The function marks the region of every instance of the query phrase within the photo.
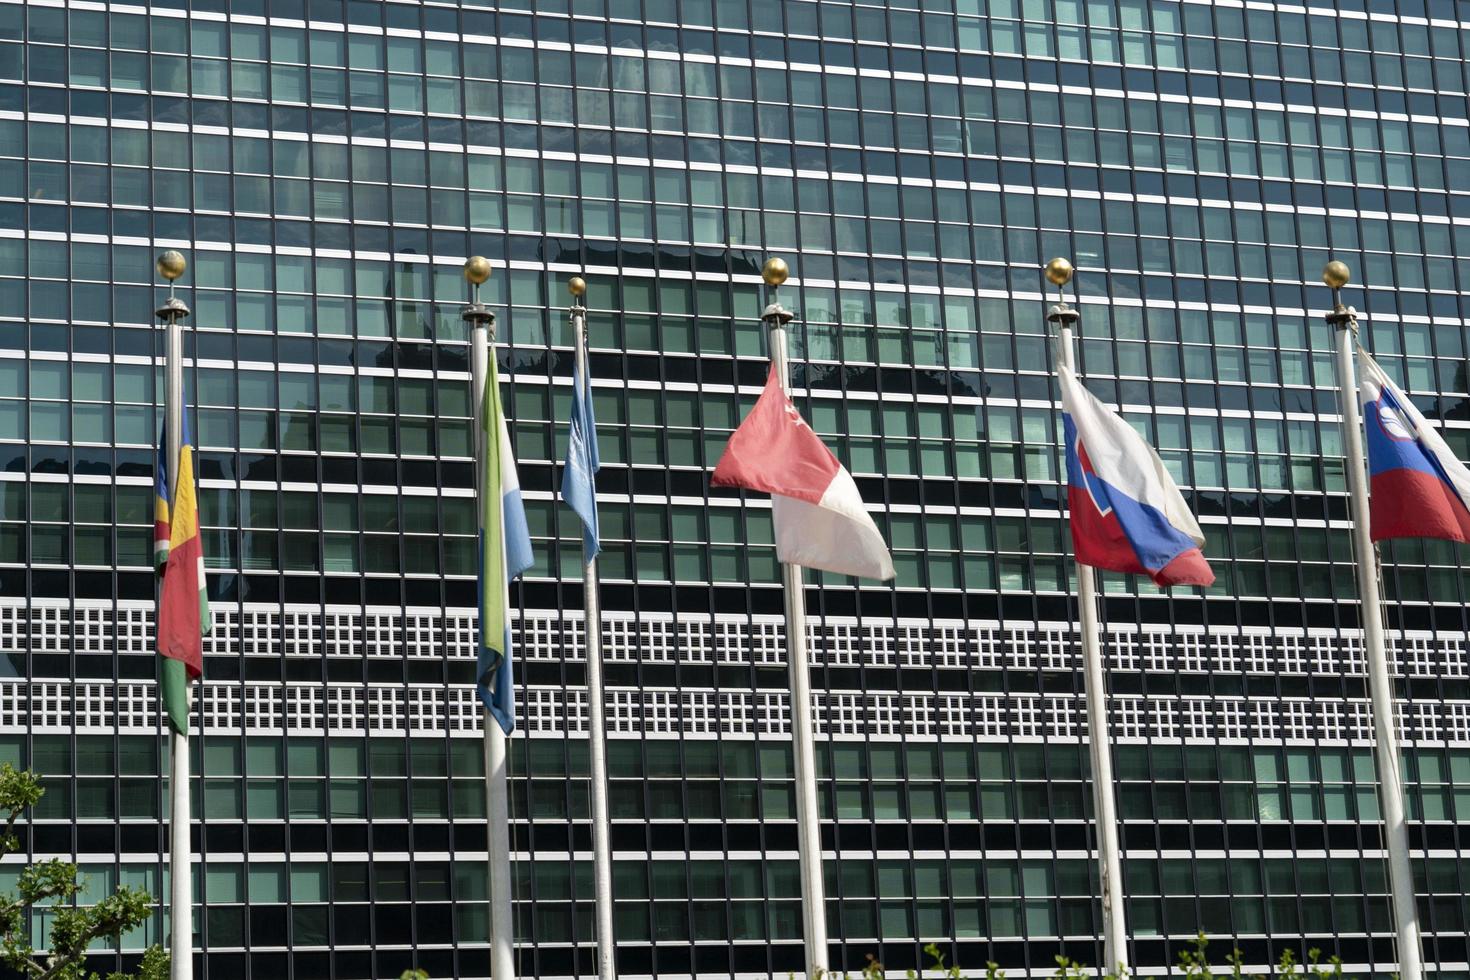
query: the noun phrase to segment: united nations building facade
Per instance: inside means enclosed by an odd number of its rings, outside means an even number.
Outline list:
[[[588,736],[607,736],[618,973],[629,977],[782,976],[804,970],[786,629],[768,498],[709,486],[709,473],[767,376],[762,260],[786,258],[795,404],[852,473],[894,554],[895,582],[807,574],[827,914],[835,968],[920,967],[930,942],[963,968],[1051,975],[1059,952],[1091,965],[1103,955],[1076,593],[1044,261],[1066,255],[1078,266],[1079,375],[1158,449],[1203,528],[1216,584],[1168,591],[1110,572],[1098,581],[1132,967],[1159,976],[1198,931],[1262,968],[1286,949],[1340,954],[1351,977],[1389,976],[1396,964],[1326,289],[1315,283],[1329,257],[1350,263],[1361,340],[1464,459],[1470,454],[1465,282],[1470,275],[1470,3],[1460,0],[1217,1],[1119,0],[468,0],[465,5],[339,0],[174,0],[146,5],[0,1],[0,758],[40,773],[47,793],[22,826],[28,855],[74,859],[88,876],[84,905],[127,883],[167,896],[169,754],[154,653],[153,486],[164,390],[156,255],[184,253],[185,371],[213,622],[192,714],[195,974],[211,980],[489,977],[486,788],[475,674],[477,544],[465,258],[488,256],[495,354],[536,560],[512,589],[518,723],[509,754],[518,972],[525,977],[592,976],[595,951]],[[1382,546],[1384,596],[1426,963],[1447,979],[1470,976],[1470,639],[1463,546],[1400,541]],[[606,733],[589,731],[580,524],[558,497],[573,383],[566,280],[585,276],[598,439]],[[125,963],[168,934],[163,912],[93,964]]]

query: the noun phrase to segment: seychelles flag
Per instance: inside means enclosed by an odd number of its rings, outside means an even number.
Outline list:
[[[177,468],[177,482],[171,503],[167,502],[166,450],[159,450],[155,503],[155,561],[159,563],[162,579],[157,610],[157,647],[161,658],[161,695],[171,729],[187,734],[190,709],[190,683],[202,677],[202,638],[211,628],[194,473],[194,452],[186,407],[183,411],[182,440]]]
[[[532,565],[531,546],[519,483],[499,393],[497,373],[491,359],[481,413],[481,444],[484,448],[480,486],[480,564],[479,587],[480,632],[477,683],[480,699],[507,735],[514,731],[515,721],[509,607],[509,583]]]
[[[1370,485],[1370,534],[1373,541],[1400,538],[1435,538],[1470,543],[1470,471],[1456,457],[1442,437],[1366,351],[1359,349],[1358,356],[1363,371],[1360,385]]]
[[[1215,578],[1200,549],[1205,540],[1199,526],[1159,456],[1123,419],[1108,409],[1084,387],[1068,367],[1057,366],[1063,399],[1070,521],[1076,558],[1082,564],[1123,573],[1146,574],[1160,587],[1181,584],[1208,586]]]

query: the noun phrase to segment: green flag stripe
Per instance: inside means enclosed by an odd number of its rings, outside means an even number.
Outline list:
[[[502,409],[496,368],[492,360],[487,376],[481,416],[482,443],[485,447],[480,522],[482,535],[481,574],[481,637],[484,645],[501,653],[506,625],[503,508],[501,478],[501,446]]]
[[[166,657],[159,657],[161,664],[160,689],[164,708],[168,718],[170,729],[181,734],[187,734],[190,713],[191,687],[187,674],[186,665],[181,661]]]

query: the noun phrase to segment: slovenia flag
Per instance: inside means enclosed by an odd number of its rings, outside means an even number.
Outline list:
[[[1470,543],[1470,474],[1436,430],[1366,351],[1358,350],[1362,374],[1360,385],[1370,482],[1370,531],[1372,540],[1423,537]]]
[[[1200,549],[1205,537],[1158,454],[1120,417],[1108,409],[1084,387],[1068,367],[1057,366],[1063,398],[1070,520],[1076,558],[1082,564],[1123,573],[1146,574],[1160,587],[1182,584],[1208,586],[1215,578]]]

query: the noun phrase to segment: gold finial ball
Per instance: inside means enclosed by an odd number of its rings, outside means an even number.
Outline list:
[[[156,268],[158,273],[162,278],[171,282],[181,277],[187,268],[187,261],[181,253],[175,250],[169,250],[160,255],[156,261]]]
[[[587,288],[587,283],[581,276],[574,276],[568,282],[567,286],[569,294],[579,298],[585,295]]]
[[[1325,284],[1334,289],[1339,289],[1350,281],[1351,273],[1349,266],[1340,260],[1332,260],[1325,266],[1322,275],[1322,280]]]
[[[762,277],[769,286],[778,287],[788,280],[790,272],[788,264],[782,259],[778,257],[772,257],[765,262],[762,269]]]
[[[464,276],[466,280],[475,285],[481,285],[490,277],[491,267],[489,260],[482,256],[473,256],[466,261],[464,267]]]
[[[1073,276],[1074,268],[1071,262],[1067,258],[1057,257],[1049,261],[1044,267],[1046,277],[1053,285],[1062,286],[1068,283]]]

